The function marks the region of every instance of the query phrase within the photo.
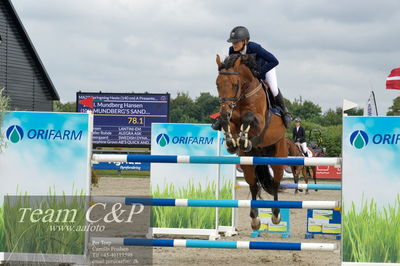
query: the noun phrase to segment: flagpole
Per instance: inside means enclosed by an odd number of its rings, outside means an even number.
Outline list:
[[[378,116],[378,111],[375,97],[374,91],[371,91],[373,96],[374,103],[376,111],[376,115]]]

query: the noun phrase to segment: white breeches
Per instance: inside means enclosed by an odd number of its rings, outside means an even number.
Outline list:
[[[308,149],[307,144],[308,143],[304,142],[300,144],[302,151],[307,154],[307,157],[312,157],[312,154],[310,150]]]
[[[307,144],[306,142],[301,143],[299,142],[294,143],[300,148],[303,153],[307,154],[307,157],[312,157],[312,152],[308,149]]]
[[[269,86],[270,89],[274,97],[276,97],[278,94],[279,93],[278,88],[276,72],[275,68],[272,69],[266,73],[266,81]]]

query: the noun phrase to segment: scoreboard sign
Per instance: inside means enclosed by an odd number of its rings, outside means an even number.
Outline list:
[[[122,146],[126,147],[133,146],[150,146],[151,142],[151,123],[169,123],[169,94],[143,94],[121,93],[95,93],[77,92],[77,112],[82,112],[93,111],[94,115],[93,142],[93,146]]]

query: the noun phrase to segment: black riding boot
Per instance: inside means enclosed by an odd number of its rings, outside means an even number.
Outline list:
[[[288,128],[290,125],[292,120],[292,116],[291,115],[288,111],[284,103],[284,100],[282,95],[279,89],[279,92],[277,96],[275,97],[275,101],[276,105],[280,107],[282,110],[282,119],[284,123],[286,128]]]
[[[211,126],[214,130],[216,130],[220,131],[222,128],[222,122],[220,117],[221,116],[217,117]]]

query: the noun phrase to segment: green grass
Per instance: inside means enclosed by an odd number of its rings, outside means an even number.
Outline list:
[[[373,199],[369,200],[363,200],[361,209],[357,211],[353,203],[350,209],[346,211],[343,217],[343,260],[347,262],[373,262],[396,263],[400,263],[400,193],[394,204],[383,207],[378,207],[376,203]]]
[[[215,228],[215,208],[178,207],[163,207],[157,206],[152,208],[152,227],[173,228],[193,228],[206,229]],[[186,187],[176,190],[173,184],[165,187],[161,191],[158,185],[153,192],[153,197],[158,198],[176,198],[199,199],[216,199],[216,186],[214,182],[212,182],[203,187],[199,183],[196,187],[193,183],[189,183]],[[230,208],[219,208],[219,225],[227,226],[231,225],[232,216],[232,212]],[[232,199],[232,182],[229,181],[224,184],[220,191],[220,199]]]
[[[145,178],[150,177],[150,171],[129,171],[125,170],[121,171],[113,170],[93,170],[93,172],[97,175],[101,177],[114,177],[133,178]]]
[[[64,222],[62,225],[77,226],[81,226],[85,225],[85,198],[84,193],[74,195],[74,197],[56,196],[51,191],[48,196],[43,197],[31,197],[26,194],[16,197],[5,199],[2,210],[4,217],[4,221],[0,227],[2,233],[1,250],[6,252],[58,254],[83,254],[85,241],[85,231],[51,231],[50,226],[61,225],[61,223],[49,222],[30,222],[28,218],[22,222],[18,222],[21,218],[21,208],[39,208],[43,210],[51,209],[58,210],[69,209],[67,210],[76,209],[78,212],[76,222]]]
[[[3,212],[3,208],[4,207],[0,206],[0,252],[3,252],[4,250],[4,227]]]

